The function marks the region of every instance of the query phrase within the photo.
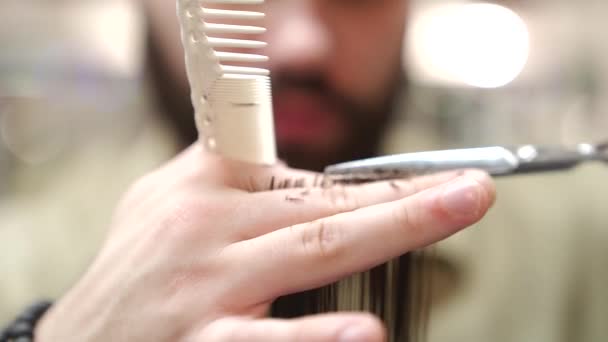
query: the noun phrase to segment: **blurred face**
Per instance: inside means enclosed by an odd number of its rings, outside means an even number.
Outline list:
[[[390,112],[392,101],[401,79],[401,49],[406,17],[406,0],[267,0],[263,9],[267,16],[265,25],[269,31],[260,38],[268,43],[268,48],[258,52],[270,56],[268,67],[271,71],[277,140],[280,156],[293,166],[318,169],[326,164],[342,160],[363,157],[372,153]],[[160,45],[165,54],[164,59],[183,88],[187,86],[175,20],[168,21],[168,13],[173,13],[174,0],[149,0],[152,29],[161,41]],[[230,6],[232,8],[255,10],[258,6]]]

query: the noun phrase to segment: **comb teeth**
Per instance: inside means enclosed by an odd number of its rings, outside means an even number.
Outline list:
[[[181,20],[183,38],[187,53],[192,50],[205,51],[205,56],[213,65],[220,77],[226,75],[235,75],[268,76],[269,72],[266,68],[255,67],[255,64],[263,63],[268,60],[267,56],[247,52],[247,50],[263,48],[267,46],[265,42],[253,39],[248,39],[248,36],[258,35],[267,31],[264,27],[251,25],[252,21],[263,19],[265,15],[261,12],[211,8],[219,5],[256,5],[263,4],[265,0],[178,0],[178,14]],[[237,53],[229,50],[238,49],[246,51]],[[224,22],[231,21],[230,25]]]
[[[237,66],[231,63],[246,63],[253,64],[266,62],[268,58],[262,55],[250,53],[237,53],[226,51],[222,51],[222,49],[257,49],[265,47],[266,43],[261,41],[249,39],[236,38],[228,38],[224,35],[255,35],[264,33],[267,30],[263,27],[250,25],[251,21],[258,20],[264,18],[264,13],[251,11],[216,9],[206,7],[206,5],[236,4],[245,5],[250,5],[263,4],[264,0],[202,0],[199,13],[201,20],[201,30],[204,34],[209,47],[219,63],[219,69],[222,75],[241,75],[264,76],[270,75],[266,68]],[[243,24],[226,24],[219,22],[226,20],[235,21],[238,23],[243,22]]]

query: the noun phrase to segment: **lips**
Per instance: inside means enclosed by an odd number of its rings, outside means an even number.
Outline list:
[[[340,134],[346,124],[328,101],[317,95],[311,94],[305,94],[294,92],[283,92],[285,93],[275,94],[273,101],[274,105],[275,125],[277,140],[279,144],[290,145],[305,145],[321,146],[331,144]]]

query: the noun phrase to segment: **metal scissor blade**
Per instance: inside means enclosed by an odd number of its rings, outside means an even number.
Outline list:
[[[328,166],[325,170],[325,175],[331,180],[341,182],[361,182],[408,177],[437,172],[461,169],[481,169],[494,176],[570,169],[586,161],[607,161],[606,152],[608,145],[579,144],[574,148],[555,146],[542,147],[531,145],[509,148],[500,146],[420,152],[392,155],[349,162]]]
[[[335,181],[368,181],[407,177],[429,173],[461,169],[482,169],[493,175],[501,175],[515,172],[519,164],[517,156],[510,150],[503,146],[486,147],[409,153],[372,158],[332,165],[325,169],[326,176]]]

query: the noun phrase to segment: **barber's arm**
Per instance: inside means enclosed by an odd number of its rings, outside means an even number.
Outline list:
[[[340,313],[287,320],[265,318],[272,301],[284,295],[326,285],[355,272],[363,271],[397,256],[445,238],[479,220],[492,204],[495,196],[493,183],[486,174],[475,171],[443,174],[401,181],[352,186],[312,187],[318,177],[314,174],[282,167],[255,167],[221,160],[194,145],[166,165],[137,182],[126,195],[116,212],[113,225],[104,246],[84,277],[43,316],[36,329],[36,341],[343,341],[382,341],[384,333],[381,323],[368,314]],[[287,181],[300,187],[270,190],[288,185]]]

